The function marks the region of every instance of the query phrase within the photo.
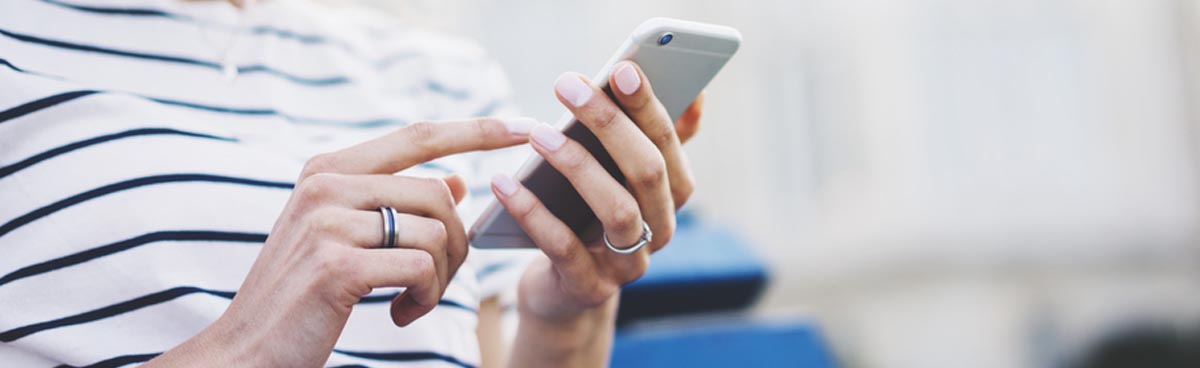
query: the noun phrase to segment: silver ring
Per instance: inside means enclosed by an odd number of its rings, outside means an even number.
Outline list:
[[[382,219],[383,238],[380,248],[395,248],[397,239],[396,214],[394,209],[390,207],[380,207],[379,209]]]
[[[625,248],[616,248],[610,241],[607,233],[603,233],[603,239],[607,247],[612,251],[619,254],[630,254],[639,250],[651,241],[653,234],[648,224],[643,220],[642,226],[643,232],[637,243]]]

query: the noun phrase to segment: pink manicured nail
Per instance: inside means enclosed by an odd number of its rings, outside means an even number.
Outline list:
[[[566,137],[561,132],[545,123],[541,123],[534,127],[531,132],[531,136],[536,143],[551,151],[557,150],[559,148],[565,143]]]
[[[555,81],[555,88],[559,95],[560,95],[575,107],[580,107],[589,100],[592,95],[592,90],[576,73],[564,73]]]
[[[503,174],[498,174],[492,177],[492,183],[503,195],[508,196],[512,195],[518,188],[517,184],[512,178],[507,175]]]
[[[518,118],[508,118],[503,120],[505,127],[510,134],[521,136],[525,136],[529,134],[532,128],[539,123],[534,119],[525,117],[520,117]]]
[[[630,62],[622,62],[616,69],[614,73],[614,80],[619,90],[626,95],[630,95],[637,91],[641,83],[640,76]]]

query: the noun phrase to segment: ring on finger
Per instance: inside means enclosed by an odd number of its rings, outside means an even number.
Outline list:
[[[396,211],[391,207],[379,207],[379,212],[381,213],[383,234],[381,248],[392,248],[396,247],[397,240]]]
[[[619,254],[630,254],[638,251],[652,240],[652,236],[653,234],[648,224],[643,220],[642,225],[643,233],[637,242],[630,246],[623,248],[615,247],[610,241],[607,233],[603,233],[603,240],[607,247],[612,251]]]

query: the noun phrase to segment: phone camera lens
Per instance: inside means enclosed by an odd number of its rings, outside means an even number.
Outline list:
[[[664,34],[658,39],[658,44],[661,46],[666,45],[672,41],[674,37],[672,33],[669,32]]]

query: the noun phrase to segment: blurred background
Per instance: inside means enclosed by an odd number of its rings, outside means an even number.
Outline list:
[[[768,266],[771,282],[751,313],[761,316],[800,316],[819,325],[839,365],[873,367],[1049,367],[1088,365],[1115,338],[1143,336],[1200,350],[1200,339],[1181,337],[1200,326],[1200,44],[1200,2],[1189,0],[917,0],[639,1],[368,0],[374,5],[421,23],[479,40],[507,69],[519,103],[534,118],[554,122],[563,111],[551,95],[552,82],[562,70],[593,74],[639,22],[656,15],[730,25],[743,32],[743,48],[710,86],[701,133],[688,147],[700,187],[689,208],[706,221],[733,227]]]

